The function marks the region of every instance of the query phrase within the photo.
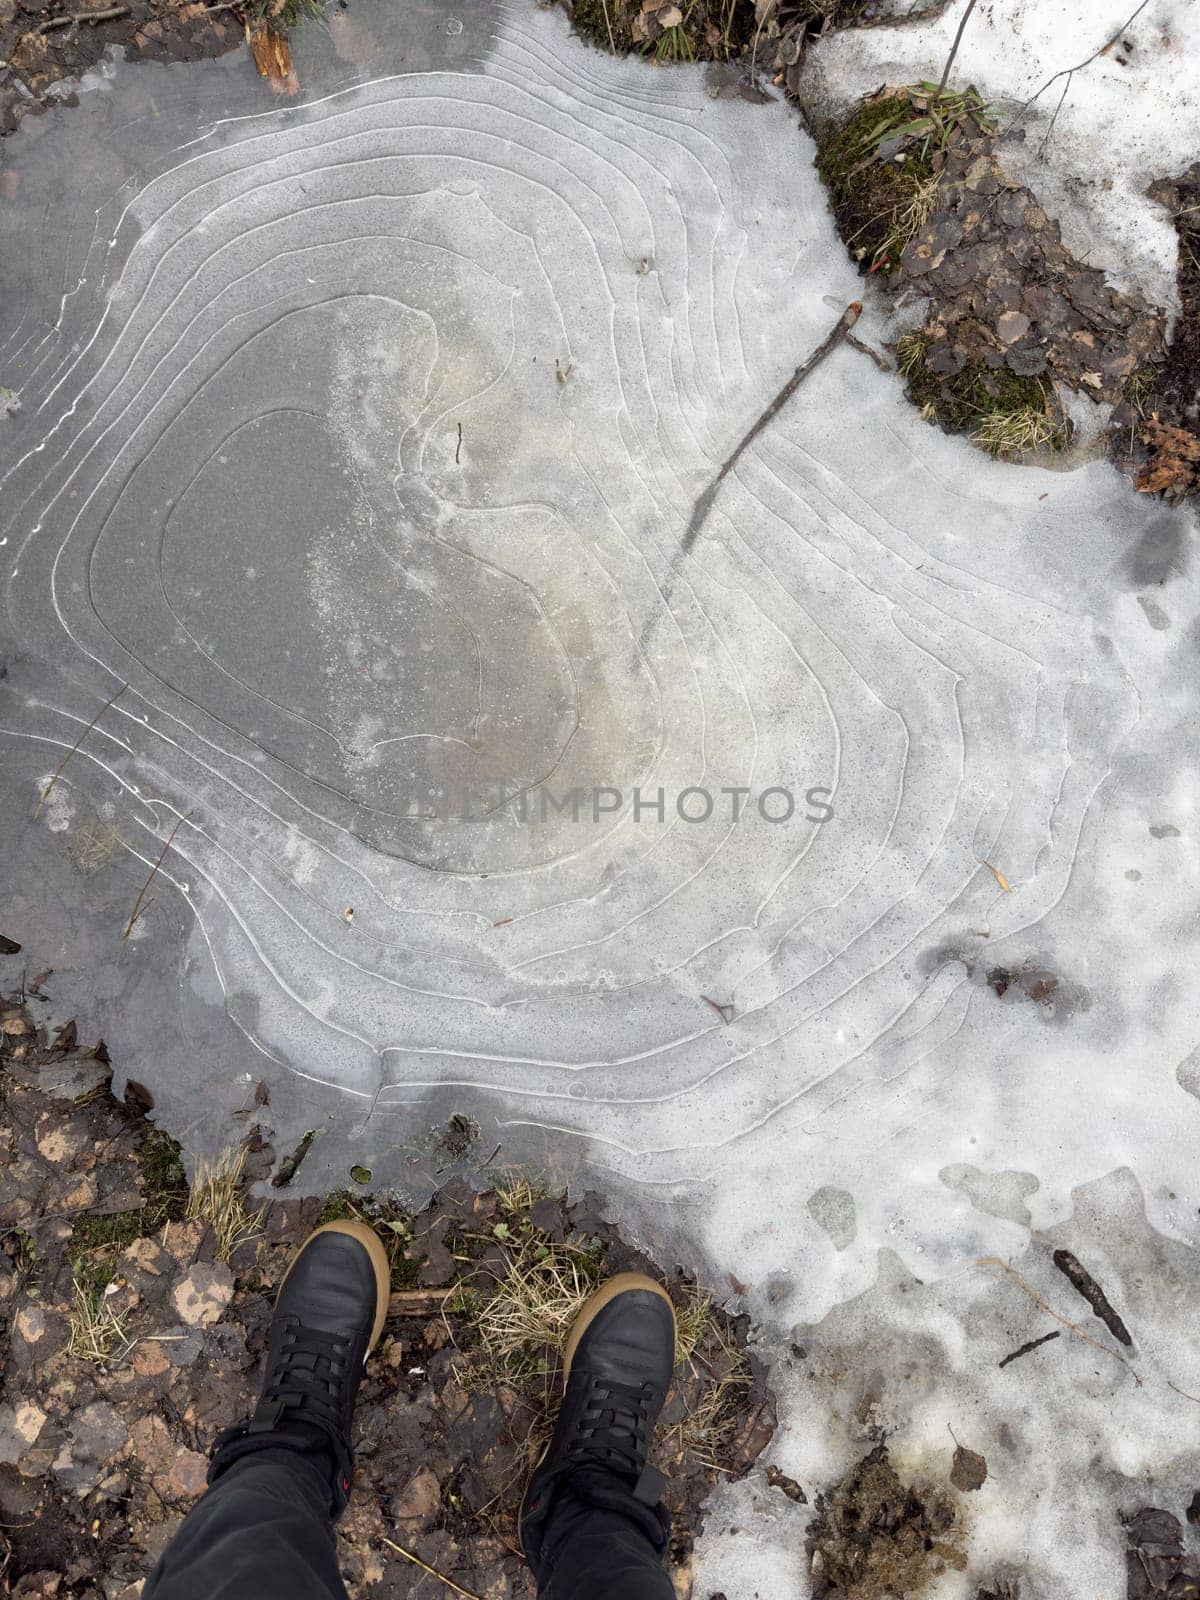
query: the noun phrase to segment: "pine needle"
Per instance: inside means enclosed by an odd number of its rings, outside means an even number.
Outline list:
[[[409,1561],[430,1576],[438,1580],[464,1600],[479,1600],[478,1596],[460,1586],[456,1582],[427,1564],[416,1555],[384,1536],[381,1541],[384,1545]]]
[[[44,806],[69,759],[77,751],[89,732],[94,728],[107,709],[112,706],[128,686],[126,681],[104,703],[63,756],[41,794],[35,812],[35,819]]]

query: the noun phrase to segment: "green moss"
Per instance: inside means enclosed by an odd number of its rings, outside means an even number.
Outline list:
[[[905,94],[896,94],[863,102],[845,121],[832,127],[820,143],[816,160],[818,171],[836,204],[843,202],[857,189],[864,174],[856,170],[871,157],[870,137],[874,129],[885,120],[903,120],[909,109],[909,100]]]
[[[148,1125],[137,1142],[137,1159],[143,1182],[143,1205],[140,1231],[144,1234],[152,1233],[167,1222],[180,1220],[186,1215],[189,1193],[189,1188],[179,1145],[164,1130]]]
[[[631,26],[641,9],[640,0],[573,0],[570,10],[573,31],[599,49],[622,56],[637,51],[664,65],[676,62],[728,60],[746,51],[758,29],[754,0],[681,0],[682,22],[663,31],[657,38],[635,40]]]
[[[634,48],[634,42],[625,10],[618,0],[580,0],[575,0],[571,10],[571,22],[573,30],[590,43],[606,52],[625,56]]]
[[[927,359],[929,341],[923,334],[907,335],[896,348],[902,370],[907,379],[909,396],[918,407],[931,406],[944,426],[960,431],[975,427],[984,417],[1032,407],[1043,410],[1046,396],[1045,380],[1039,377],[1021,377],[1003,366],[992,368],[979,364],[968,365],[952,376],[940,376],[931,371]]]
[[[1003,419],[1014,419],[1013,438],[1021,439],[1020,419],[1046,418],[1034,443],[1047,444],[1061,450],[1066,439],[1054,402],[1053,386],[1046,376],[1019,376],[1004,366],[992,368],[981,363],[969,364],[956,374],[944,377],[931,371],[928,362],[929,338],[924,332],[905,334],[896,345],[897,363],[906,380],[909,399],[931,420],[936,420],[949,431],[977,433],[984,428],[984,438],[1004,439]],[[1008,450],[1001,444],[988,446],[999,454],[1017,454],[1029,444]]]
[[[79,1253],[100,1249],[110,1249],[117,1254],[145,1232],[140,1209],[108,1215],[93,1213],[85,1213],[75,1218],[68,1253],[69,1258]]]
[[[325,15],[325,7],[321,0],[286,0],[282,7],[277,10],[273,0],[250,0],[244,11],[251,26],[271,22],[277,30],[291,30],[307,20],[322,20]]]
[[[411,1258],[402,1253],[393,1254],[389,1251],[389,1258],[391,1269],[391,1285],[393,1292],[418,1287],[421,1271],[425,1260],[423,1256]]]
[[[323,1226],[331,1222],[355,1218],[361,1220],[359,1211],[356,1207],[355,1198],[344,1190],[338,1190],[330,1193],[326,1198],[316,1220],[316,1226]]]
[[[897,236],[897,216],[912,204],[915,195],[935,178],[931,165],[914,149],[905,152],[901,160],[880,161],[875,158],[873,136],[883,121],[901,123],[912,113],[908,95],[898,94],[863,103],[846,121],[832,129],[819,146],[816,166],[828,189],[840,233],[852,254],[866,269],[885,264],[895,266],[905,241]]]

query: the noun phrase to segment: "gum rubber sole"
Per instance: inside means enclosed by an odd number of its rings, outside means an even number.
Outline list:
[[[669,1296],[659,1283],[642,1274],[629,1272],[618,1274],[605,1282],[586,1300],[571,1327],[564,1351],[564,1387],[569,1377],[573,1358],[580,1342],[597,1315],[620,1294],[632,1290],[640,1290],[658,1295],[672,1310],[673,1345],[676,1326],[674,1308]]]
[[[378,1341],[386,1321],[391,1291],[391,1272],[384,1246],[375,1231],[365,1223],[356,1220],[347,1219],[330,1222],[316,1229],[309,1235],[281,1281],[279,1288],[280,1293],[296,1261],[311,1240],[321,1234],[333,1232],[347,1235],[357,1240],[366,1250],[375,1273],[377,1291],[375,1319],[368,1347],[368,1354]]]

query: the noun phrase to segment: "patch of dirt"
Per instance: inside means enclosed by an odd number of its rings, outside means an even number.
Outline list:
[[[1178,178],[1153,185],[1149,192],[1172,215],[1179,240],[1177,278],[1181,307],[1165,360],[1140,372],[1113,416],[1111,438],[1114,456],[1143,492],[1160,493],[1174,502],[1195,494],[1200,486],[1200,161]]]
[[[876,0],[763,0],[759,7],[762,22],[757,43],[758,63],[772,72],[775,85],[784,88],[793,98],[798,97],[805,55],[810,42],[825,33],[840,29],[894,25],[899,20],[911,21],[930,20],[948,8],[950,0]]]
[[[261,74],[285,92],[295,92],[286,32],[307,16],[324,14],[320,0],[246,0],[215,4],[207,0],[0,0],[0,136],[13,132],[25,115],[37,114],[55,102],[73,103],[71,95],[55,87],[65,80],[76,79],[100,62],[109,46],[119,46],[132,61],[180,62],[214,57],[249,43]]]
[[[1196,1600],[1200,1595],[1200,1569],[1184,1554],[1182,1525],[1177,1517],[1165,1510],[1148,1507],[1123,1518],[1126,1540],[1127,1600]]]
[[[559,0],[578,33],[598,48],[621,56],[636,51],[663,63],[677,61],[725,61],[744,56],[755,69],[773,72],[774,82],[795,95],[807,43],[823,34],[839,28],[888,25],[902,15],[908,18],[933,16],[948,6],[948,0],[770,0]]]
[[[1118,292],[1100,271],[1077,260],[1062,242],[1059,226],[1039,205],[1030,190],[1005,176],[1000,136],[972,90],[947,91],[939,103],[930,86],[882,90],[858,107],[848,119],[822,132],[816,164],[828,186],[838,229],[862,271],[876,275],[897,296],[916,291],[929,301],[922,327],[896,349],[914,404],[952,431],[967,431],[984,447],[1004,456],[1064,442],[1067,430],[1054,398],[1055,383],[1101,402],[1118,403],[1164,353],[1164,318],[1137,295]]]
[[[105,1051],[80,1047],[70,1025],[50,1038],[34,1016],[45,991],[35,985],[0,1008],[0,1335],[11,1351],[0,1381],[0,1580],[24,1600],[129,1600],[203,1486],[207,1452],[217,1431],[248,1412],[257,1393],[274,1291],[296,1246],[319,1220],[347,1214],[370,1218],[388,1244],[393,1291],[385,1335],[368,1363],[356,1419],[358,1476],[340,1534],[342,1564],[353,1600],[372,1592],[429,1600],[448,1592],[392,1547],[401,1546],[468,1591],[500,1600],[534,1593],[519,1552],[516,1515],[525,1481],[546,1437],[559,1391],[559,1345],[576,1297],[614,1270],[647,1270],[666,1283],[679,1312],[682,1357],[659,1431],[655,1462],[669,1477],[674,1530],[670,1555],[678,1594],[690,1594],[690,1553],[707,1495],[719,1480],[743,1475],[771,1440],[775,1405],[747,1344],[749,1324],[709,1303],[683,1271],[664,1273],[599,1216],[594,1196],[575,1204],[512,1172],[454,1175],[421,1211],[390,1192],[293,1199],[268,1186],[265,1195],[231,1195],[230,1172],[261,1180],[271,1171],[260,1132],[251,1127],[233,1165],[209,1171],[189,1193],[177,1145],[146,1120],[145,1091],[114,1101]],[[437,1134],[465,1152],[475,1130],[465,1117]]]
[[[640,53],[661,64],[701,61],[727,61],[749,53],[757,25],[754,0],[559,0],[577,33],[601,50],[618,55]]]
[[[231,8],[213,9],[200,0],[132,0],[118,5],[109,0],[0,0],[0,58],[6,64],[0,72],[0,135],[13,132],[24,115],[36,114],[57,98],[54,86],[64,79],[77,78],[97,64],[110,46],[121,46],[132,60],[187,61],[216,56],[244,44],[244,29]]]
[[[880,1443],[838,1484],[817,1496],[815,1517],[806,1540],[812,1571],[814,1600],[852,1595],[858,1600],[876,1600],[919,1593],[948,1568],[963,1570],[967,1562],[955,1531],[956,1513],[953,1503],[935,1487],[904,1484],[893,1467],[885,1444]]]

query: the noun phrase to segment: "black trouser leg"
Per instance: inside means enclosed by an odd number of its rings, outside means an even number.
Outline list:
[[[278,1595],[290,1600],[347,1600],[339,1570],[334,1530],[330,1512],[329,1467],[294,1450],[268,1449],[247,1455],[230,1465],[190,1512],[145,1584],[142,1600],[267,1600]]]
[[[575,1498],[566,1487],[550,1514],[539,1563],[539,1600],[674,1600],[674,1586],[663,1565],[661,1549],[650,1535],[648,1519],[634,1517]]]

